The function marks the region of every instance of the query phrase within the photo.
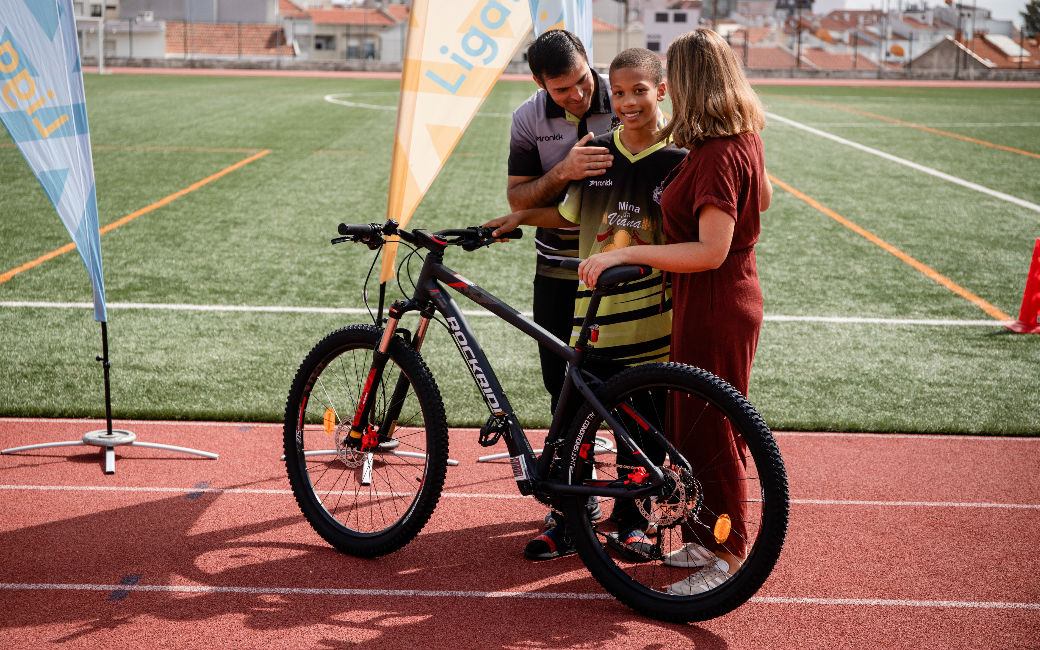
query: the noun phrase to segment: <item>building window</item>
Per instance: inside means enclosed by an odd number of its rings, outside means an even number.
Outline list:
[[[656,41],[648,41],[646,45],[647,49],[658,54],[661,50],[661,46],[660,42]]]
[[[314,49],[317,51],[330,51],[335,50],[335,36],[315,36],[314,43]]]
[[[687,23],[687,13],[674,13],[673,16],[673,22],[678,23]]]
[[[101,5],[93,4],[91,6],[91,17],[101,17],[103,9]]]
[[[656,23],[668,23],[668,13],[662,12],[657,12],[654,19]]]

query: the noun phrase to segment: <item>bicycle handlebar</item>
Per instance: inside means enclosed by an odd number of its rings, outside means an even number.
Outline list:
[[[353,224],[341,223],[337,229],[341,236],[332,240],[333,244],[349,241],[365,243],[371,249],[380,248],[385,242],[385,237],[397,235],[406,242],[428,248],[432,246],[443,248],[448,245],[457,245],[469,251],[506,239],[522,239],[522,230],[518,229],[492,237],[493,228],[474,226],[462,229],[449,229],[430,233],[422,229],[408,230],[400,227],[395,220],[389,219],[383,224]]]

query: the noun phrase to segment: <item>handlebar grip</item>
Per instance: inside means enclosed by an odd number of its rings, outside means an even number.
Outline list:
[[[576,271],[583,260],[579,258],[569,258],[561,260],[559,264],[561,268],[572,270]]]
[[[498,235],[497,239],[520,239],[523,237],[523,233],[522,229],[518,228],[509,232]]]
[[[379,230],[381,226],[377,224],[353,224],[341,223],[338,227],[338,231],[341,235],[346,236],[362,237],[370,235]]]

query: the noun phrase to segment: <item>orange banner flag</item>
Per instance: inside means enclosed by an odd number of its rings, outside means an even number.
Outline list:
[[[390,178],[387,216],[405,226],[501,73],[531,30],[532,24],[528,1],[522,0],[415,0],[412,5],[402,77]],[[381,283],[393,278],[397,244],[393,242],[385,246],[380,277]]]

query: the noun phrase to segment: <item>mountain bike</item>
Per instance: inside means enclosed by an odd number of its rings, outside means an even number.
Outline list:
[[[287,472],[297,503],[314,530],[336,549],[355,556],[376,557],[402,548],[423,529],[441,496],[448,464],[448,423],[440,391],[421,353],[432,321],[446,327],[490,412],[477,440],[485,447],[504,441],[518,491],[535,497],[563,515],[580,557],[596,580],[619,600],[646,616],[667,621],[697,621],[724,615],[749,599],[765,581],[778,559],[786,535],[789,501],[785,468],[771,431],[749,402],[724,380],[702,369],[675,363],[647,363],[599,378],[587,370],[595,348],[596,315],[601,297],[623,283],[644,280],[652,270],[643,266],[616,266],[601,274],[574,346],[568,345],[495,296],[443,264],[449,246],[472,252],[495,243],[489,228],[475,227],[438,231],[406,230],[390,219],[384,224],[341,224],[332,243],[359,242],[378,252],[390,238],[412,249],[398,266],[398,281],[411,274],[412,257],[423,260],[408,299],[393,302],[384,320],[381,305],[372,325],[351,325],[330,333],[313,348],[302,363],[291,386],[285,410],[284,445]],[[534,451],[486,355],[448,289],[460,294],[568,361],[567,377],[541,453]],[[653,547],[635,556],[617,543],[617,521],[607,511],[638,510]],[[725,444],[699,446],[696,440],[709,427],[725,433]],[[676,550],[694,549],[707,559],[676,564]],[[725,550],[739,561],[720,574],[717,554]],[[419,315],[414,331],[402,328],[401,318],[412,311]],[[500,238],[520,237],[519,229]],[[600,516],[589,507],[593,496]]]

